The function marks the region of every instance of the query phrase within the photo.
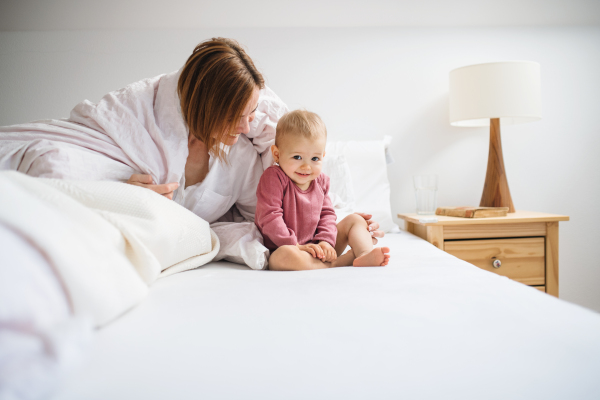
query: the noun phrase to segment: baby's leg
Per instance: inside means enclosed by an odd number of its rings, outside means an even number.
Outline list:
[[[358,257],[372,250],[373,248],[372,236],[368,230],[367,224],[364,218],[356,214],[350,214],[337,224],[338,231],[335,250],[339,256],[345,249],[348,244],[354,250],[354,254]]]
[[[348,266],[352,266],[354,255],[350,250],[349,254],[339,257],[332,263],[328,263],[324,262],[305,251],[301,251],[295,246],[288,245],[280,247],[274,252],[271,255],[269,259],[269,270],[288,271],[313,270],[333,267]]]
[[[388,264],[389,260],[389,248],[385,247],[374,249],[371,235],[367,228],[367,224],[363,217],[355,214],[351,214],[338,223],[338,232],[336,246],[336,251],[339,255],[344,249],[347,243],[351,247],[356,258],[353,262],[353,266],[384,266]]]

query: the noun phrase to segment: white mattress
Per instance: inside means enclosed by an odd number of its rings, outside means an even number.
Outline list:
[[[304,272],[257,271],[221,261],[159,280],[152,286],[148,298],[138,307],[97,333],[96,343],[86,366],[70,378],[55,399],[382,399],[391,398],[531,399],[600,398],[600,315],[470,265],[405,232],[388,235],[381,243],[392,248],[390,266],[374,268],[343,268]]]

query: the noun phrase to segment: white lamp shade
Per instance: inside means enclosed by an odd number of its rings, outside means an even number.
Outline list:
[[[450,124],[454,126],[471,127],[490,126],[490,118],[499,118],[502,125],[530,122],[541,119],[540,67],[538,63],[526,61],[511,61],[480,64],[463,67],[450,71],[450,89],[449,93],[450,113]]]

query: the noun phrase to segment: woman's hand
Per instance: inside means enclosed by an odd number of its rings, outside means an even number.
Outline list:
[[[308,252],[310,254],[315,258],[317,258],[323,261],[324,256],[325,257],[323,249],[319,245],[311,243],[304,245],[300,245],[298,244],[297,246],[299,250]]]
[[[143,187],[151,190],[172,200],[174,191],[179,187],[179,184],[176,182],[165,184],[155,185],[153,180],[150,175],[142,174],[133,174],[126,183],[137,186]]]
[[[323,257],[322,261],[327,262],[332,262],[336,260],[337,259],[337,255],[335,249],[328,242],[322,241],[318,243],[320,244],[318,245],[322,248],[324,255],[324,259]]]
[[[367,228],[371,234],[372,236],[373,245],[376,245],[378,242],[378,238],[384,237],[385,233],[382,231],[378,230],[379,226],[380,225],[376,222],[371,220],[372,216],[371,214],[368,214],[356,212],[355,214],[356,214],[362,217],[366,220],[367,224]]]

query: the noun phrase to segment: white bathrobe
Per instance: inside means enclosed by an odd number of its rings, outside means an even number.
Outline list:
[[[177,86],[180,71],[139,81],[106,95],[96,104],[86,100],[75,106],[67,119],[38,121],[31,123],[0,127],[0,170],[15,170],[37,177],[83,180],[111,180],[126,181],[134,173],[150,174],[156,183],[180,182],[180,186],[174,194],[174,200],[212,224],[220,218],[239,221],[240,214],[245,220],[253,221],[256,203],[256,187],[263,170],[271,164],[270,145],[274,143],[276,123],[288,108],[269,87],[261,90],[255,118],[246,137],[242,136],[229,150],[228,164],[211,158],[209,175],[201,183],[185,188],[185,165],[188,155],[188,131],[181,114]],[[228,238],[220,236],[223,249],[227,249]],[[246,224],[247,230],[253,226]]]
[[[217,221],[253,221],[256,205],[256,188],[263,170],[273,163],[269,147],[274,143],[276,122],[288,111],[286,106],[269,87],[261,90],[254,121],[250,125],[250,132],[229,149],[228,164],[211,158],[209,175],[201,183],[185,188],[185,165],[188,155],[188,130],[182,117],[177,88],[180,70],[171,73],[133,83],[124,88],[107,94],[96,104],[86,100],[75,106],[68,119],[50,120],[0,127],[0,170],[14,170],[36,177],[82,180],[102,180],[125,181],[134,173],[150,174],[156,183],[179,182],[180,186],[175,192],[173,199],[210,223]],[[221,241],[221,250],[215,259],[224,258],[246,263],[253,268],[265,268],[266,256],[262,255],[263,248],[247,243],[261,239],[252,222],[226,227],[218,224],[213,228]],[[244,242],[248,244],[244,250],[232,242]]]

